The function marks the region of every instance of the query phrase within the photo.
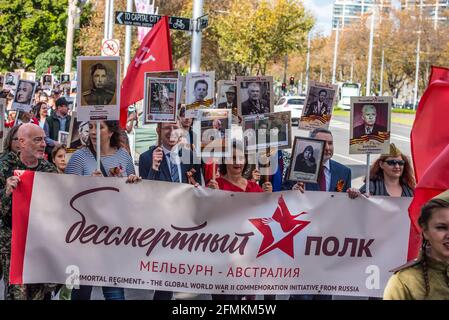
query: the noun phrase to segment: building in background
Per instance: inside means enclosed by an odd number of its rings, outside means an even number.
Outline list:
[[[423,18],[424,17],[432,19],[435,28],[442,22],[447,24],[448,20],[447,11],[449,8],[449,0],[401,0],[401,9],[404,10],[415,8],[415,7],[420,8],[421,5],[422,7]]]
[[[336,30],[338,24],[340,24],[340,28],[344,28],[345,26],[360,20],[361,15],[372,12],[374,6],[377,4],[380,12],[388,12],[391,7],[391,0],[336,0],[333,6],[332,25],[332,29]]]

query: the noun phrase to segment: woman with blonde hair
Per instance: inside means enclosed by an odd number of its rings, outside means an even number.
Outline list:
[[[390,152],[387,154],[383,154],[372,164],[370,171],[370,195],[381,196],[404,197],[413,197],[414,189],[416,184],[409,158],[405,155],[392,143],[390,146]],[[352,188],[348,189],[349,198],[355,198],[362,193],[366,193],[366,185],[363,185],[359,190]]]

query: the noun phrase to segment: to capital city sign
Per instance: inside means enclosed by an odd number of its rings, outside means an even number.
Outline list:
[[[147,14],[130,12],[116,11],[115,14],[115,23],[122,25],[128,25],[140,27],[153,27],[163,16],[157,15]],[[185,31],[189,31],[192,29],[192,25],[191,20],[187,18],[175,17],[169,17],[169,28],[172,29]]]

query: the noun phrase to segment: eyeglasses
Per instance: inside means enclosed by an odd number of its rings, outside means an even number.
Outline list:
[[[405,165],[405,161],[403,160],[385,160],[387,161],[383,161],[385,162],[390,166],[394,166],[396,165],[403,166]]]

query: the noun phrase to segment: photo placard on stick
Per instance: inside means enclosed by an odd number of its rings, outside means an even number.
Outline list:
[[[71,86],[71,79],[70,74],[64,74],[64,73],[60,75],[60,88],[66,90],[70,90]]]
[[[54,78],[52,74],[44,74],[43,76],[42,74],[42,79],[41,81],[42,85],[42,89],[45,90],[52,90],[53,88],[54,82]]]
[[[120,114],[119,110],[120,102],[120,57],[106,57],[94,56],[86,57],[85,56],[77,58],[77,68],[78,72],[77,79],[77,109],[78,119],[81,121],[102,120],[106,121],[113,120],[120,120]]]
[[[237,88],[237,98],[238,114],[242,116],[269,113],[273,112],[274,105],[273,82],[273,77],[271,76],[250,77],[236,76]]]
[[[388,153],[390,144],[391,112],[393,101],[393,97],[372,97],[351,97],[350,130],[349,154],[375,154]]]
[[[317,128],[321,128],[328,129],[334,107],[337,97],[338,89],[338,85],[334,85],[330,84],[311,81],[308,90],[302,115],[300,119],[298,127],[300,129],[312,131]]]
[[[19,75],[18,73],[8,72],[5,74],[5,78],[3,88],[11,91],[15,91],[17,87],[19,79]]]
[[[293,147],[288,175],[288,180],[313,183],[318,183],[318,176],[324,153],[325,140],[322,140],[296,136],[294,140]]]
[[[198,110],[201,109],[213,108],[215,91],[214,85],[215,81],[215,74],[214,70],[209,72],[204,72],[188,73],[186,77],[186,117],[195,118],[197,117],[199,112]]]
[[[193,124],[193,133],[201,140],[199,141],[200,147],[195,148],[196,155],[199,157],[229,157],[231,154],[232,142],[231,138],[232,111],[228,109],[200,109],[197,118]]]
[[[15,93],[12,105],[12,109],[16,110],[20,110],[28,112],[31,110],[34,97],[34,93],[36,88],[37,83],[33,81],[23,80],[19,80],[18,83],[17,89]]]
[[[262,150],[269,148],[287,149],[291,148],[291,114],[289,110],[285,112],[279,112],[247,116],[243,117],[243,133],[245,146],[245,150],[250,151]]]
[[[179,82],[178,78],[172,78],[150,77],[150,74],[146,72],[145,77],[144,111],[144,124],[169,122],[170,123],[176,122],[178,103],[177,99],[178,97],[178,86]]]

